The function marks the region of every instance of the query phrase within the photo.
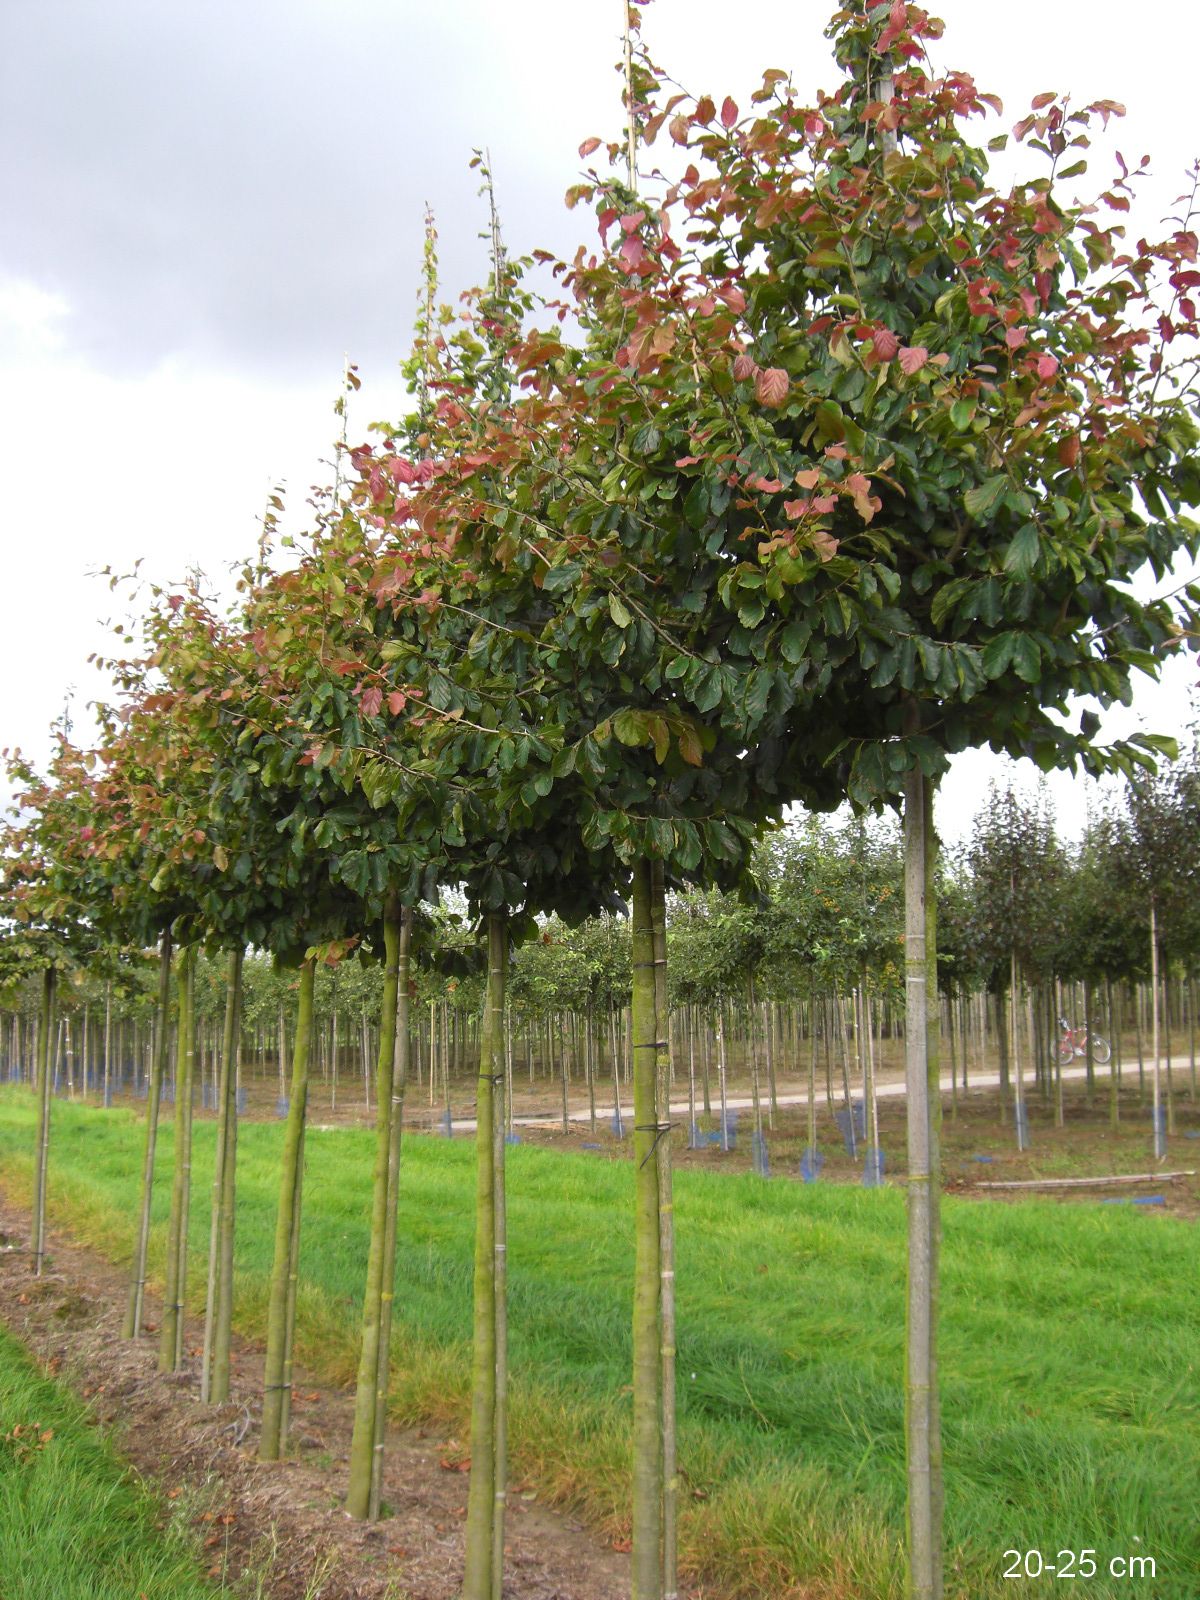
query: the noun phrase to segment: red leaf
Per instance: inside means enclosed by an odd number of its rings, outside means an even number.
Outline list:
[[[699,463],[703,458],[693,455],[677,458],[674,464],[677,469],[685,468]]]
[[[811,491],[818,483],[821,475],[819,469],[815,468],[797,472],[794,480],[798,487]]]
[[[733,365],[733,375],[736,381],[744,381],[756,375],[759,369],[757,364],[751,355],[743,352],[736,356]]]
[[[785,403],[790,389],[790,381],[787,373],[783,369],[771,368],[758,371],[755,381],[755,391],[757,399],[762,405],[772,408],[779,408]]]
[[[697,103],[693,118],[694,121],[704,124],[711,122],[715,114],[715,106],[711,97],[705,95]]]
[[[738,106],[732,98],[727,96],[723,102],[721,110],[721,119],[723,126],[727,129],[732,128],[738,119]]]
[[[1059,369],[1059,361],[1050,354],[1043,354],[1037,358],[1037,368],[1038,376],[1044,381],[1048,381],[1054,378]]]
[[[988,279],[973,280],[968,287],[968,308],[971,316],[985,315],[994,309],[992,298],[993,285]]]
[[[926,347],[902,347],[898,354],[899,364],[906,375],[913,375],[922,369],[928,359],[928,351]]]
[[[383,691],[376,685],[371,685],[364,689],[360,697],[360,704],[364,715],[371,716],[377,715],[381,709],[383,698]]]
[[[389,711],[394,715],[398,715],[404,710],[407,703],[407,696],[403,691],[395,690],[389,693],[387,700]]]
[[[1063,466],[1069,468],[1074,467],[1078,459],[1080,451],[1080,436],[1076,434],[1060,441],[1058,447],[1058,459]]]
[[[1040,110],[1053,103],[1056,98],[1056,94],[1052,92],[1043,92],[1035,96],[1031,103],[1032,110]]]
[[[837,552],[839,545],[839,540],[823,529],[818,528],[813,531],[811,538],[812,546],[823,562],[830,560]]]
[[[686,146],[689,138],[689,124],[687,118],[679,114],[672,119],[669,125],[669,130],[671,137],[677,144]]]
[[[874,332],[872,341],[875,352],[881,362],[890,362],[897,354],[900,348],[900,342],[896,334],[886,327],[880,327]]]
[[[590,155],[600,146],[601,140],[597,137],[591,137],[583,142],[579,147],[578,153],[581,158],[585,158]]]
[[[1023,327],[1011,327],[1006,331],[1005,340],[1007,347],[1011,350],[1018,350],[1027,341],[1027,330]]]
[[[619,253],[621,261],[626,270],[632,272],[637,270],[647,257],[640,238],[633,234],[629,234],[623,239]]]

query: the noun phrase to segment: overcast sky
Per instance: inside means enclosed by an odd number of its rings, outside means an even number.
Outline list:
[[[619,127],[617,51],[622,0],[529,0],[507,7],[475,0],[417,6],[406,0],[175,0],[5,0],[0,14],[0,461],[3,465],[0,742],[44,755],[47,727],[74,685],[78,707],[103,689],[87,655],[106,649],[110,594],[88,571],[145,558],[147,572],[166,580],[197,564],[216,575],[253,549],[269,484],[285,478],[298,513],[309,485],[325,481],[343,355],[357,362],[364,384],[352,415],[352,435],[403,406],[397,366],[410,342],[425,201],[436,209],[447,297],[485,273],[472,147],[490,146],[509,248],[572,251],[590,220],[562,207],[582,138]],[[964,67],[1004,99],[1008,125],[1040,90],[1069,87],[1079,103],[1104,95],[1126,102],[1130,113],[1109,144],[1132,161],[1152,152],[1155,175],[1130,226],[1153,230],[1200,146],[1193,113],[1195,12],[1185,4],[943,0],[942,65]],[[657,0],[645,15],[652,52],[690,89],[745,99],[768,65],[791,68],[803,90],[836,81],[822,31],[832,0]],[[941,816],[948,834],[961,833],[997,763],[972,755],[948,779]],[[1140,695],[1135,715],[1156,731],[1182,731],[1195,662],[1172,667],[1168,688]],[[1083,786],[1055,779],[1062,820],[1073,830],[1083,816]],[[1093,172],[1107,175],[1107,156],[1097,149]]]

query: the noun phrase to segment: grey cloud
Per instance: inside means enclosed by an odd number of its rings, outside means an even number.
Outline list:
[[[542,243],[567,248],[585,221],[566,217],[559,196],[572,175],[572,151],[606,101],[613,121],[611,17],[562,20],[574,7],[494,8],[461,2],[438,8],[364,0],[342,3],[149,3],[145,0],[10,0],[0,31],[0,138],[10,157],[0,176],[0,270],[62,293],[73,308],[70,341],[106,369],[138,372],[173,354],[274,373],[331,370],[343,352],[378,363],[403,356],[413,320],[422,210],[428,198],[438,211],[446,288],[474,281],[484,269],[475,176],[466,169],[472,144],[490,141],[500,174],[507,232],[520,248]]]

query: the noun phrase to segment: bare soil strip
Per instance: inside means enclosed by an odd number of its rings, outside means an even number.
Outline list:
[[[29,1217],[0,1197],[0,1318],[50,1373],[76,1389],[137,1471],[162,1493],[171,1509],[195,1525],[213,1577],[238,1592],[285,1600],[455,1600],[461,1583],[468,1458],[465,1442],[419,1430],[389,1434],[384,1499],[391,1513],[374,1526],[353,1521],[341,1509],[352,1412],[350,1395],[297,1376],[293,1429],[296,1452],[287,1462],[264,1464],[255,1459],[261,1401],[262,1351],[235,1339],[230,1402],[217,1408],[200,1406],[195,1353],[189,1344],[185,1371],[164,1376],[156,1368],[159,1300],[147,1295],[146,1337],[131,1343],[119,1338],[127,1284],[124,1272],[53,1231],[47,1272],[35,1279],[26,1251]],[[539,1503],[518,1484],[511,1496],[505,1600],[619,1600],[629,1592],[629,1557],[599,1544],[579,1522]]]

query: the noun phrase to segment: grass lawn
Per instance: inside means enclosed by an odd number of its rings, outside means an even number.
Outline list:
[[[162,1510],[85,1419],[84,1409],[64,1388],[42,1376],[21,1346],[0,1328],[0,1594],[7,1600],[211,1600],[217,1591],[202,1578],[192,1549],[162,1524]]]
[[[1096,1551],[1097,1577],[1076,1581],[1088,1595],[1195,1600],[1200,1563],[1200,1320],[1197,1295],[1200,1236],[1192,1225],[1130,1207],[945,1202],[941,1363],[946,1470],[947,1594],[961,1600],[1049,1593],[1056,1580],[1005,1580],[1006,1551]],[[681,1171],[677,1176],[680,1439],[685,1481],[682,1535],[686,1568],[705,1577],[705,1595],[840,1597],[895,1600],[902,1594],[904,1206],[900,1191],[762,1181],[748,1174]],[[516,1471],[614,1534],[627,1526],[633,1172],[627,1163],[521,1146],[509,1150],[511,1437]],[[393,1414],[463,1430],[467,1420],[473,1143],[405,1136],[394,1336]],[[342,1130],[308,1136],[299,1357],[328,1379],[352,1379],[366,1250],[373,1142],[366,1130]],[[78,1237],[119,1258],[131,1250],[141,1131],[131,1114],[55,1104],[50,1174],[51,1213]],[[245,1333],[263,1329],[282,1127],[244,1122],[239,1130],[237,1318]],[[26,1090],[0,1090],[0,1177],[16,1199],[29,1193],[34,1106]],[[192,1301],[201,1305],[214,1125],[196,1124]],[[171,1159],[170,1136],[161,1137],[153,1267],[161,1257]],[[1153,1556],[1157,1579],[1109,1577],[1111,1557]]]

